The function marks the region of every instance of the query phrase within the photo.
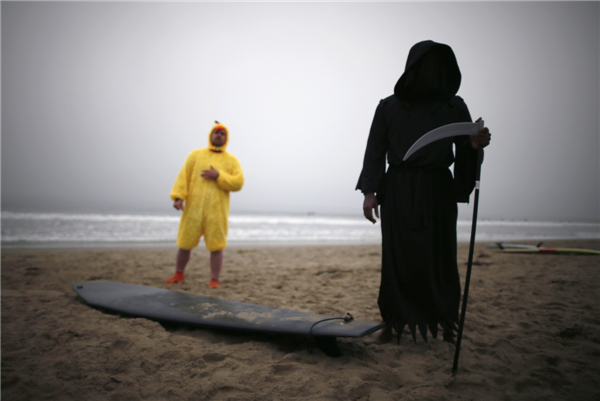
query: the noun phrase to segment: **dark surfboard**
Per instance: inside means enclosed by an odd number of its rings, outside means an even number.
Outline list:
[[[382,328],[382,324],[346,319],[327,320],[333,317],[216,298],[152,287],[107,281],[73,283],[72,286],[76,293],[87,303],[92,306],[132,316],[142,317],[159,321],[212,328],[271,333],[310,335],[317,337],[349,337],[358,338],[374,332]]]

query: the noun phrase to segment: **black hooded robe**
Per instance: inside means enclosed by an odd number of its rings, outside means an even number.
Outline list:
[[[381,101],[377,108],[370,132],[362,171],[357,186],[364,194],[375,193],[381,206],[382,242],[382,271],[378,303],[383,321],[400,333],[407,324],[415,341],[417,327],[426,342],[428,327],[435,339],[440,324],[445,331],[451,332],[456,329],[461,291],[456,256],[456,243],[457,202],[467,202],[474,186],[477,151],[472,149],[468,135],[439,140],[419,150],[406,161],[401,160],[414,142],[430,130],[451,123],[472,121],[467,106],[460,97],[456,96],[461,78],[456,60],[450,47],[430,41],[417,43],[410,51],[405,72],[396,85],[395,94]],[[443,70],[433,74],[439,74],[435,90],[424,93],[423,87],[415,83],[420,69],[431,75],[431,69],[421,68],[421,61],[427,53],[434,54]],[[449,168],[454,162],[454,177]],[[386,154],[389,166],[386,172]],[[453,144],[456,149],[456,158],[453,151]]]

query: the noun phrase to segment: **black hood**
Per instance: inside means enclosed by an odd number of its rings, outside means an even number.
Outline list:
[[[395,96],[400,100],[417,101],[446,101],[451,99],[458,91],[461,81],[461,74],[454,54],[451,48],[447,45],[428,40],[415,44],[410,50],[406,64],[405,71],[396,84],[394,91]]]

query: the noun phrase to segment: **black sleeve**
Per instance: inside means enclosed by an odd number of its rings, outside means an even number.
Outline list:
[[[387,130],[384,116],[383,103],[381,101],[376,110],[370,131],[364,158],[363,167],[356,188],[365,194],[378,192],[385,172],[386,160],[386,156],[388,148]]]
[[[454,182],[455,198],[456,202],[469,203],[469,197],[475,186],[475,178],[477,166],[477,150],[473,149],[468,136],[458,136],[454,139],[455,145]],[[461,98],[457,96],[455,102],[458,109],[458,114],[459,122],[471,122],[472,119],[467,106]]]

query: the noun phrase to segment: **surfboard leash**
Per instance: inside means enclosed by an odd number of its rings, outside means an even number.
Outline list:
[[[345,322],[349,322],[355,319],[354,318],[350,313],[347,313],[345,317],[335,317],[324,319],[317,321],[313,324],[311,326],[309,330],[309,340],[313,338],[314,337],[312,333],[313,328],[318,324],[323,322],[335,320],[344,320]],[[310,344],[310,340],[309,343],[309,351],[311,351]]]
[[[324,319],[318,321],[313,324],[309,330],[309,338],[313,337],[312,336],[312,331],[314,327],[315,326],[320,323],[327,321],[336,320],[344,320],[345,322],[349,322],[355,319],[354,318],[350,313],[347,313],[345,317],[336,317]]]

